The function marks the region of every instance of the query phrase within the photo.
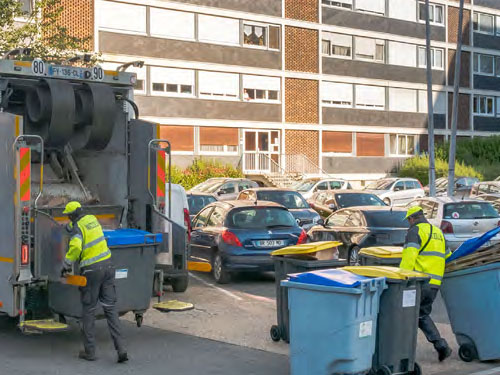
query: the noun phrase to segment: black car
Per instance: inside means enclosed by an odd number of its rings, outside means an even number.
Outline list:
[[[191,220],[205,207],[209,204],[214,202],[218,200],[216,195],[214,194],[198,192],[191,192],[187,193],[187,197],[189,209],[189,213]]]
[[[239,200],[247,200],[254,201],[258,200],[275,202],[282,205],[287,208],[294,217],[299,225],[307,231],[314,225],[317,223],[320,217],[309,205],[302,195],[296,191],[289,189],[273,188],[268,187],[264,188],[255,188],[242,191],[237,198]]]
[[[361,248],[376,246],[403,246],[406,234],[409,224],[405,219],[406,213],[406,209],[398,207],[378,206],[366,206],[342,209],[335,212],[327,218],[325,222],[313,227],[308,233],[309,238],[314,242],[319,241],[329,241],[334,240],[344,243],[339,248],[341,258],[348,259],[350,264],[356,264],[358,260],[358,253]]]
[[[320,192],[313,195],[308,201],[309,204],[321,217],[326,218],[334,212],[340,209],[359,206],[387,206],[379,197],[374,194],[361,191],[351,190],[339,190],[334,192]]]

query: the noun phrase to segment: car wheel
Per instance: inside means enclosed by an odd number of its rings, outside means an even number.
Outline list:
[[[389,206],[393,205],[391,204],[391,200],[388,198],[384,198],[383,201],[385,203]]]
[[[212,273],[215,280],[218,284],[225,284],[229,283],[230,279],[230,275],[229,273],[225,268],[223,264],[223,260],[219,251],[217,251],[214,255],[212,259]]]
[[[183,276],[172,279],[172,283],[171,281],[173,291],[176,293],[182,293],[186,291],[188,287],[188,283],[189,283],[187,274]]]
[[[348,255],[348,264],[351,266],[355,265],[359,265],[359,253],[360,249],[358,246],[354,246],[349,250]]]

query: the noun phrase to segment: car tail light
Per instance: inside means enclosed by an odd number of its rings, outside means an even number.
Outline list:
[[[443,233],[448,234],[453,234],[454,232],[453,226],[450,222],[443,220],[440,227]]]
[[[21,244],[21,265],[28,265],[29,263],[29,248],[27,244],[23,244],[22,246]]]
[[[191,221],[188,209],[184,208],[184,224],[187,229],[188,237],[188,241],[190,241],[191,237]]]
[[[235,234],[228,230],[226,230],[222,232],[222,238],[223,242],[229,245],[235,246],[242,247],[242,244],[238,238]]]
[[[315,209],[315,207],[314,203],[310,202],[308,202],[308,203],[310,207],[310,208]]]
[[[297,244],[297,245],[301,244],[306,243],[307,239],[307,235],[305,231],[303,229],[298,239]]]

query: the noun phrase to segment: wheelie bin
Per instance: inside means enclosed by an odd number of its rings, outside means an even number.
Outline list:
[[[468,362],[475,360],[486,361],[500,359],[500,347],[498,335],[500,331],[500,262],[487,265],[474,267],[448,273],[445,273],[441,291],[448,313],[452,329],[459,345],[459,355],[462,360]]]
[[[321,251],[325,251],[333,247],[340,246],[341,242],[331,241],[318,242],[292,246],[273,252],[273,257],[275,269],[276,298],[277,308],[277,325],[273,325],[270,330],[270,336],[273,341],[280,341],[281,339],[288,343],[289,341],[289,324],[288,295],[286,287],[280,285],[281,281],[286,279],[289,274],[304,272],[315,270],[342,267],[347,265],[347,261],[339,259],[321,260],[314,259],[307,255]]]
[[[372,373],[379,375],[406,374],[421,375],[421,368],[415,360],[417,344],[418,322],[422,285],[429,281],[429,277],[424,274],[393,267],[375,266],[361,266],[359,267],[346,267],[342,269],[358,275],[370,277],[386,277],[387,289],[382,293],[378,318],[375,353],[373,357]]]
[[[376,247],[369,247],[361,249],[359,253],[359,261],[360,265],[365,266],[379,265],[382,266],[392,266],[399,267],[402,257],[403,247],[383,246],[378,246]]]
[[[337,269],[330,269],[291,275],[289,281],[281,281],[288,291],[290,318],[290,359],[291,375],[367,374],[372,366],[372,359],[375,349],[375,336],[380,296],[385,286],[385,278],[368,278]]]

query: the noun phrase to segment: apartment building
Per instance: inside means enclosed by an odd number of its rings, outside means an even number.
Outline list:
[[[365,180],[390,174],[405,158],[427,149],[427,110],[424,3],[417,0],[65,0],[63,17],[69,28],[81,35],[91,35],[94,48],[102,54],[104,68],[112,69],[123,63],[138,60],[144,61],[144,67],[129,69],[137,73],[136,98],[142,118],[162,124],[162,136],[173,143],[174,164],[185,165],[198,156],[213,157],[242,167],[245,173],[266,175],[274,172],[329,173],[353,179]],[[486,136],[500,132],[500,0],[466,0],[464,19],[458,137]],[[431,0],[432,72],[436,142],[449,138],[458,20],[458,1]]]

